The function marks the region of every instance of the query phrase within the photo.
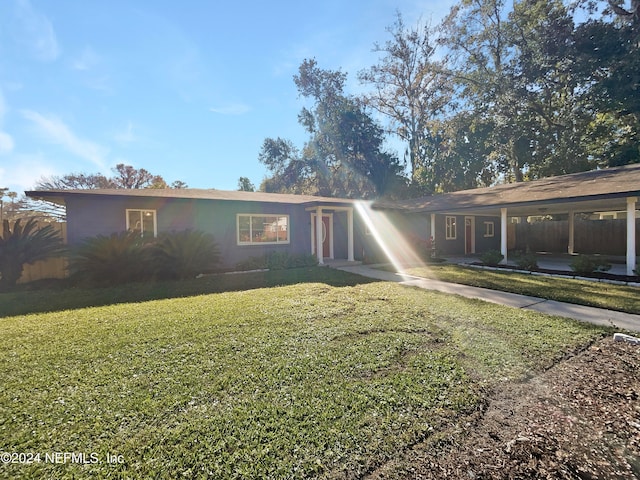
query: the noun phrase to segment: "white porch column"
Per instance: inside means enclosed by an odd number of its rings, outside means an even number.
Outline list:
[[[316,254],[317,258],[320,265],[324,265],[323,258],[323,250],[322,229],[323,225],[322,214],[322,207],[316,207],[316,223],[315,227],[316,239],[315,238]]]
[[[634,275],[633,271],[636,267],[636,207],[637,197],[627,197],[627,244],[626,255],[627,275]]]
[[[348,261],[353,262],[354,260],[354,221],[353,208],[349,208],[347,211],[347,215],[348,231],[347,230],[348,238],[347,240],[348,244]]]
[[[499,263],[507,264],[507,248],[508,244],[507,239],[507,208],[501,208],[501,253],[503,256],[503,260]]]
[[[574,211],[569,211],[568,216],[569,239],[568,242],[568,253],[572,255],[575,249],[575,216]]]

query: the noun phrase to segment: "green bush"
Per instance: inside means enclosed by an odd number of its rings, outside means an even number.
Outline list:
[[[531,271],[536,270],[538,267],[536,254],[529,252],[524,254],[520,255],[516,258],[516,264],[519,269]]]
[[[62,238],[51,224],[40,228],[37,219],[29,218],[23,225],[21,219],[16,220],[12,226],[8,220],[3,221],[2,230],[0,238],[0,291],[14,286],[20,278],[25,264],[31,264],[63,253],[64,249]]]
[[[87,239],[73,252],[70,267],[74,279],[79,282],[101,285],[112,285],[135,281],[150,280],[156,278],[188,278],[200,273],[214,271],[219,259],[219,251],[216,243],[211,235],[203,232],[188,230],[163,234],[159,238],[143,239],[138,232],[115,233],[109,236],[98,236]]]
[[[73,278],[79,282],[100,285],[110,285],[147,279],[153,275],[147,245],[138,232],[123,232],[112,234],[108,236],[100,235],[86,239],[73,251],[70,263],[70,268]]]
[[[486,265],[492,266],[496,266],[502,261],[504,257],[500,251],[494,250],[490,250],[483,253],[480,257],[481,262]]]
[[[150,246],[149,256],[152,263],[155,276],[164,279],[179,279],[192,278],[201,273],[211,273],[218,267],[220,256],[219,249],[213,235],[201,231],[185,230],[186,231],[167,233],[163,234],[154,242]]]
[[[611,264],[605,261],[593,256],[587,255],[577,255],[570,263],[570,268],[575,272],[579,274],[583,274],[590,273],[598,271],[607,271],[611,268]]]
[[[306,254],[291,254],[287,252],[272,252],[262,256],[255,256],[236,264],[236,270],[243,271],[264,269],[275,270],[281,270],[293,268],[298,268],[317,265],[318,261],[314,255]]]

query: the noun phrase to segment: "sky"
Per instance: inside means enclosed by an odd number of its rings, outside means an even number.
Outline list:
[[[265,138],[285,137],[301,148],[308,136],[296,119],[303,105],[292,79],[304,59],[315,58],[320,68],[348,73],[347,93],[356,94],[365,90],[356,77],[358,72],[375,64],[379,58],[372,50],[375,42],[383,44],[390,38],[386,28],[392,24],[398,11],[407,25],[437,21],[447,13],[452,0],[324,0],[316,3],[297,0],[250,0],[230,2],[202,0],[0,0],[0,186],[22,194],[43,177],[76,173],[110,173],[115,164],[124,163],[160,175],[169,183],[180,179],[192,188],[237,189],[239,176],[248,177],[257,187],[268,173],[257,157]]]

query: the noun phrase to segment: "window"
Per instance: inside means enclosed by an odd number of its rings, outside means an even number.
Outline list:
[[[289,215],[261,215],[237,214],[237,237],[239,245],[266,244],[289,244]]]
[[[457,238],[456,223],[456,217],[452,216],[447,216],[446,219],[446,239],[449,240],[453,240]]]
[[[494,237],[494,223],[492,222],[484,222],[485,230],[484,237]]]
[[[139,232],[142,237],[153,237],[157,236],[156,210],[149,210],[127,209],[126,212],[126,227],[128,231]]]

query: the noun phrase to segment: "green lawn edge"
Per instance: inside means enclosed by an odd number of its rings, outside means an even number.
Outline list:
[[[557,301],[601,308],[636,314],[640,314],[640,288],[631,286],[610,284],[611,283],[546,276],[489,270],[455,265],[431,265],[426,266],[402,269],[405,273],[420,277],[514,293]]]

